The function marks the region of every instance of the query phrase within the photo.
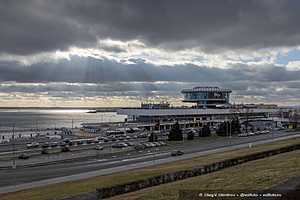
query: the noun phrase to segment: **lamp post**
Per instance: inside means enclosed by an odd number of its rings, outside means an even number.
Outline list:
[[[15,169],[16,167],[16,163],[15,156],[16,156],[15,152],[16,154],[15,149],[15,124],[13,124],[12,134],[13,132],[12,136],[12,140],[13,150],[13,155],[12,168]]]
[[[229,123],[229,128],[230,126],[229,133],[229,138],[233,137],[232,136],[232,119]]]

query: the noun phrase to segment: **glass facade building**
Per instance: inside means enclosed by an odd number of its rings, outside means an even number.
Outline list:
[[[180,92],[184,95],[184,98],[183,102],[197,103],[197,107],[208,108],[216,107],[218,105],[228,105],[229,103],[230,94],[232,91],[228,89],[225,89],[217,87],[195,87],[191,89],[185,89]]]

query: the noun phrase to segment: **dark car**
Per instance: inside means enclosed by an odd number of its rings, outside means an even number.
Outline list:
[[[138,145],[137,145],[134,147],[136,151],[137,150],[144,150],[146,147],[144,145],[140,144]]]
[[[171,156],[180,156],[184,154],[184,152],[178,150],[174,150],[176,151],[171,152]]]
[[[112,146],[110,147],[115,148],[124,148],[129,146],[125,143],[115,143],[117,144],[112,144]]]
[[[64,137],[63,142],[68,143],[71,141],[70,138],[65,138]]]
[[[57,147],[58,146],[58,142],[54,142],[49,145],[52,147]]]
[[[50,145],[47,141],[46,143],[42,144],[42,148],[46,148],[50,147]]]
[[[70,151],[69,147],[66,146],[61,148],[61,152],[69,152]]]
[[[29,155],[25,154],[22,154],[17,157],[20,159],[29,159]]]
[[[60,141],[59,146],[64,147],[67,145],[65,142],[61,142]]]

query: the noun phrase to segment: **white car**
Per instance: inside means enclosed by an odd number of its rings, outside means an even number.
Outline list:
[[[237,137],[245,137],[249,136],[248,133],[242,133],[237,135],[239,136]]]
[[[248,132],[248,135],[251,136],[255,135],[255,133],[253,132]]]

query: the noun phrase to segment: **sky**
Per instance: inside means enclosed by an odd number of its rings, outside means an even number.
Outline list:
[[[249,0],[245,1],[231,0],[168,0],[152,1],[130,0],[58,0],[0,0],[0,107],[63,107],[138,106],[141,101],[168,101],[174,105],[180,105],[182,100],[181,89],[199,86],[215,86],[232,89],[231,103],[269,103],[283,105],[300,105],[300,0]]]

